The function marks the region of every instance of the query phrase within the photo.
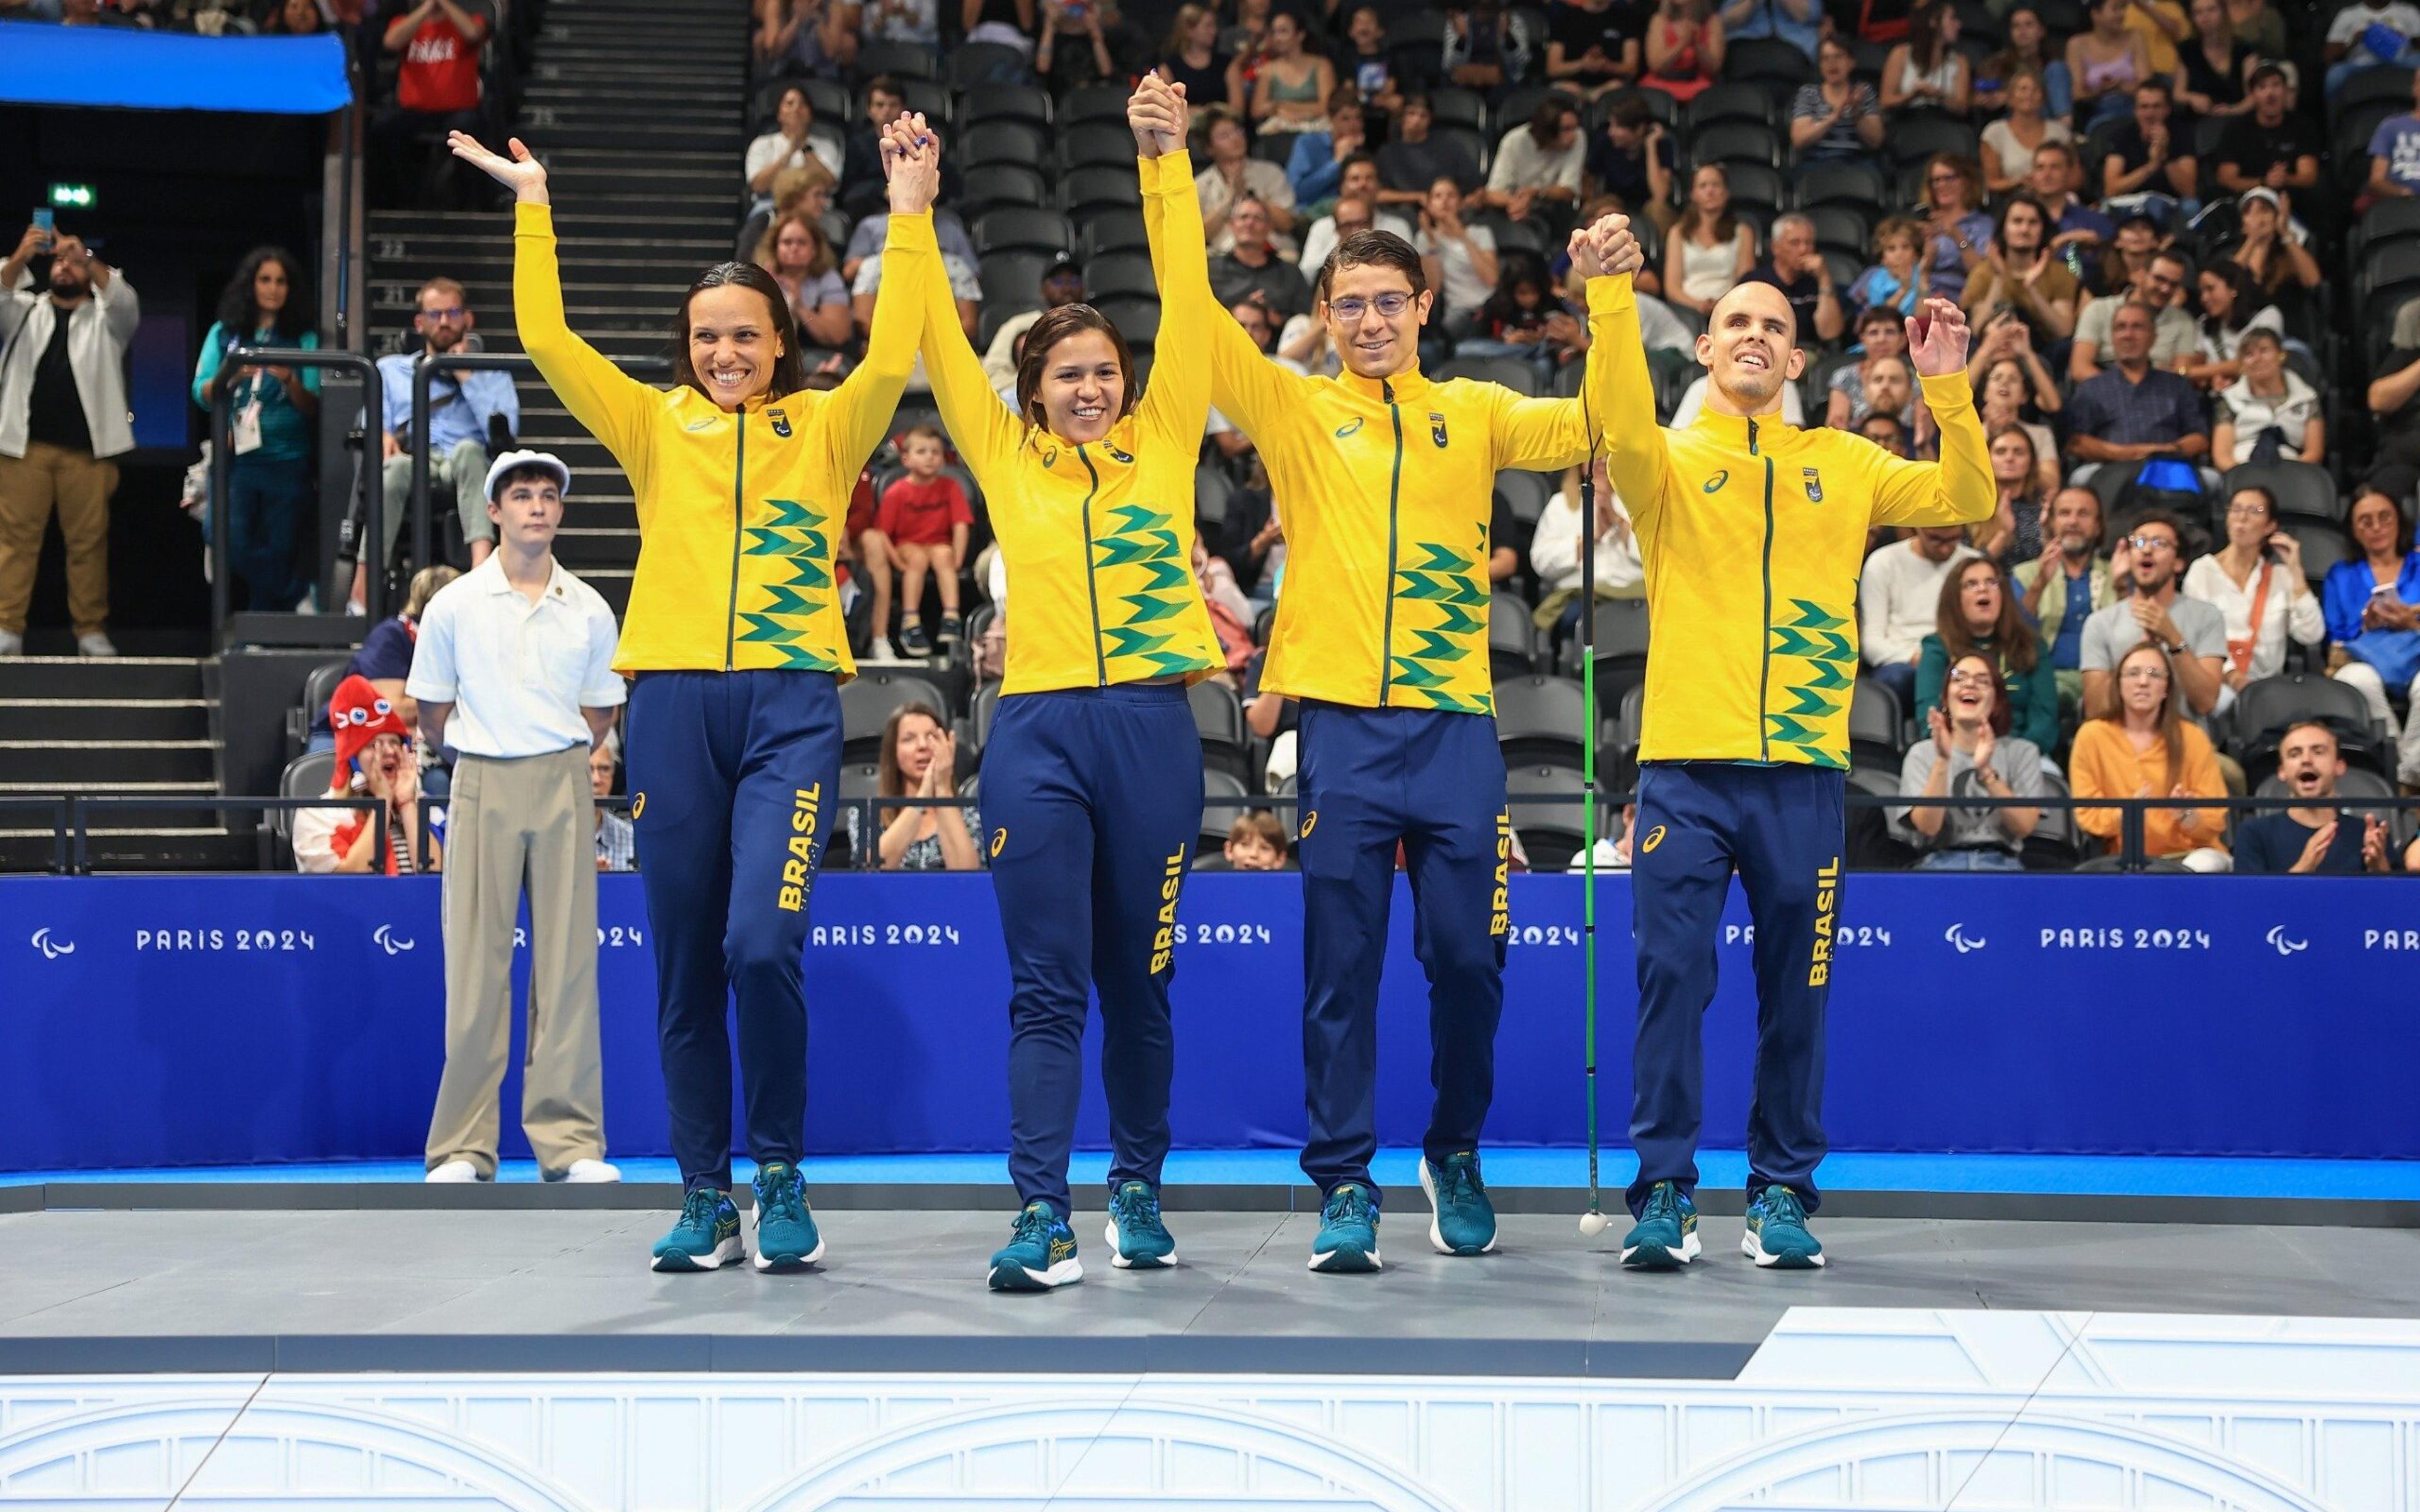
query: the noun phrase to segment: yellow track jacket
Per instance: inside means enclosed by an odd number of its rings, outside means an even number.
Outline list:
[[[1233,319],[1215,321],[1210,347],[1214,404],[1251,437],[1270,474],[1287,545],[1284,581],[1262,687],[1289,696],[1358,706],[1398,706],[1478,714],[1494,711],[1487,639],[1493,481],[1500,469],[1560,470],[1589,456],[1591,434],[1604,432],[1610,392],[1604,327],[1610,280],[1590,283],[1590,319],[1596,333],[1586,368],[1587,416],[1581,400],[1528,399],[1500,385],[1464,379],[1432,382],[1414,365],[1391,379],[1305,378],[1269,361]],[[1182,357],[1162,341],[1162,365]]]
[[[1607,317],[1598,321],[1598,347],[1611,347],[1611,392],[1604,425],[1610,477],[1634,522],[1645,567],[1651,630],[1639,761],[1779,762],[1847,769],[1847,716],[1859,662],[1855,604],[1869,527],[1967,524],[1991,517],[1997,503],[1986,440],[1964,373],[1919,379],[1942,437],[1939,464],[1905,461],[1846,431],[1790,427],[1776,416],[1744,419],[1705,411],[1684,431],[1659,428],[1630,276],[1605,280]]]
[[[1014,616],[1002,692],[1007,695],[1173,677],[1195,681],[1224,665],[1191,561],[1194,545],[1194,472],[1209,406],[1209,373],[1198,354],[1214,318],[1227,319],[1211,296],[1199,203],[1187,152],[1140,161],[1147,231],[1163,303],[1157,362],[1143,399],[1098,442],[1074,446],[1026,422],[1001,403],[963,332],[945,280],[928,279],[923,348],[935,398],[956,446],[985,491],[989,517],[1005,560]]]
[[[836,672],[844,681],[855,672],[833,582],[834,545],[858,474],[888,428],[912,368],[927,276],[938,276],[938,252],[930,214],[892,217],[866,359],[838,390],[754,398],[732,413],[687,385],[665,392],[629,378],[569,330],[564,314],[551,208],[522,203],[516,208],[515,320],[524,347],[567,410],[613,454],[633,486],[642,546],[616,658],[615,671],[791,669]]]

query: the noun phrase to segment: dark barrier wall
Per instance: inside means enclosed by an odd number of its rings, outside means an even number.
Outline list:
[[[1854,875],[1841,916],[1830,1043],[1829,1122],[1838,1148],[1883,1150],[2420,1157],[2410,1080],[2420,1032],[2412,967],[2420,963],[2420,893],[2396,883],[2346,879]],[[0,880],[0,1169],[418,1157],[442,1056],[442,968],[437,881],[243,876]],[[991,886],[983,876],[827,876],[818,883],[811,949],[811,1150],[822,1153],[990,1149],[1005,1145],[1006,974]],[[1299,879],[1206,873],[1189,879],[1180,912],[1175,1136],[1187,1147],[1293,1146],[1301,1136]],[[1569,1146],[1582,1140],[1580,882],[1570,877],[1516,877],[1492,1141]],[[614,1155],[665,1152],[648,934],[637,879],[604,878],[601,956],[609,1140]],[[1427,1106],[1426,988],[1410,949],[1408,902],[1400,885],[1382,1002],[1381,1137],[1416,1145]],[[1707,1145],[1736,1149],[1743,1135],[1753,1018],[1746,918],[1735,896],[1720,949],[1723,990],[1709,1018]],[[1632,1006],[1627,877],[1601,880],[1604,1128],[1616,1147],[1626,1126]],[[511,1082],[504,1094],[507,1154],[524,1155]],[[1097,1090],[1087,1093],[1083,1142],[1106,1141]]]

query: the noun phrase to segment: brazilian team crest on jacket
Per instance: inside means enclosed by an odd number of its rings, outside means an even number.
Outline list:
[[[1442,412],[1431,411],[1428,417],[1430,422],[1432,440],[1435,447],[1442,449],[1448,445],[1448,431],[1446,418]]]
[[[783,410],[777,409],[768,410],[768,418],[776,436],[785,440],[790,439],[793,433],[790,421]]]
[[[1807,498],[1810,503],[1820,503],[1823,501],[1823,487],[1819,471],[1814,466],[1802,469]]]

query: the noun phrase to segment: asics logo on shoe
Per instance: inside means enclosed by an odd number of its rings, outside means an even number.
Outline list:
[[[1049,1245],[1048,1254],[1049,1263],[1054,1265],[1063,1260],[1075,1253],[1077,1246],[1072,1239],[1054,1239]]]

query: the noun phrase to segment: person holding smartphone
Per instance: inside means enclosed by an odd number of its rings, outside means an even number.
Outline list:
[[[2226,546],[2196,560],[2185,574],[2181,592],[2220,610],[2226,621],[2227,658],[2222,675],[2226,686],[2240,692],[2250,681],[2275,675],[2284,669],[2287,640],[2311,647],[2323,641],[2326,627],[2319,598],[2305,579],[2299,539],[2278,528],[2275,499],[2266,487],[2245,486],[2231,492],[2226,506]]]

